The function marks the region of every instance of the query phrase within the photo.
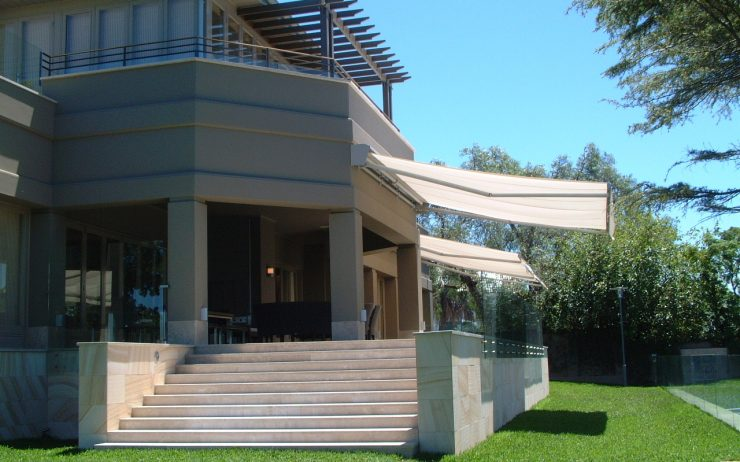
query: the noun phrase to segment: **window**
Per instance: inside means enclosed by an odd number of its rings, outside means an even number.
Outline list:
[[[98,62],[101,68],[116,66],[120,63],[122,50],[111,49],[117,47],[122,47],[128,44],[128,6],[118,6],[105,9],[99,11],[98,34],[98,48],[101,49]]]
[[[85,13],[70,14],[65,17],[65,42],[66,66],[68,70],[77,71],[86,70],[90,64],[91,36],[91,24],[92,22],[90,13],[84,12]]]
[[[198,35],[197,21],[198,12],[195,0],[169,0],[168,5],[167,19],[168,27],[169,53],[175,58],[184,58],[190,56],[194,56],[198,45],[196,39],[192,39]]]
[[[163,9],[160,1],[152,1],[154,2],[138,3],[133,5],[132,14],[132,21],[133,25],[132,30],[132,43],[141,45],[134,48],[133,56],[138,64],[152,60],[142,60],[142,58],[151,57],[162,53],[156,49],[161,47],[161,44],[154,43],[163,41]]]
[[[26,86],[36,87],[40,77],[40,57],[41,52],[50,53],[52,49],[53,23],[52,19],[42,18],[22,22],[22,50],[21,54],[22,58],[20,82]]]
[[[22,218],[21,214],[10,209],[0,207],[0,326],[19,326],[20,281],[21,243],[21,232]]]

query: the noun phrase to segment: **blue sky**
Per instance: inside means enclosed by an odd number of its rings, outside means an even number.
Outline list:
[[[698,113],[687,125],[646,135],[631,135],[626,132],[630,124],[641,120],[642,111],[615,107],[605,99],[618,99],[622,94],[615,81],[602,77],[602,72],[616,60],[616,53],[598,54],[594,51],[606,40],[603,34],[594,32],[594,19],[575,12],[567,13],[569,1],[429,0],[361,0],[356,6],[362,8],[413,78],[394,87],[394,121],[416,149],[416,160],[424,162],[439,158],[451,166],[460,166],[459,151],[476,143],[484,147],[499,145],[522,163],[549,164],[557,155],[566,154],[575,159],[589,142],[615,156],[618,170],[631,174],[639,181],[649,180],[663,185],[678,181],[724,187],[739,183],[740,176],[732,165],[679,167],[668,173],[669,166],[683,157],[688,147],[726,149],[733,143],[740,143],[740,124],[737,119],[719,121],[709,114]],[[696,225],[704,217],[696,213],[676,211],[673,215],[679,219],[682,232],[715,225],[713,220]],[[740,226],[740,215],[721,218],[719,227]]]

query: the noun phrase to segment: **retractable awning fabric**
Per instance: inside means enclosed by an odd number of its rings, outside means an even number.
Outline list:
[[[567,229],[573,229],[613,233],[613,220],[611,216],[611,194],[607,183],[562,180],[495,174],[428,164],[371,153],[367,145],[356,145],[353,151],[353,165],[362,167],[385,179],[408,198],[427,209],[504,222]]]
[[[425,262],[455,270],[471,270],[497,274],[537,284],[543,284],[523,259],[515,253],[492,249],[424,235],[420,235],[420,242],[421,257]]]

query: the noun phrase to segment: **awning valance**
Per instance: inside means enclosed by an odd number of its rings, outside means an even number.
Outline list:
[[[420,242],[421,259],[429,263],[455,270],[468,270],[494,273],[537,284],[543,284],[523,259],[516,253],[492,249],[424,235],[420,235]]]
[[[373,153],[364,145],[355,145],[353,152],[353,165],[367,169],[391,183],[408,198],[423,208],[504,222],[548,227],[606,232],[612,235],[613,223],[611,215],[611,194],[607,183],[563,180],[495,174],[422,163]]]

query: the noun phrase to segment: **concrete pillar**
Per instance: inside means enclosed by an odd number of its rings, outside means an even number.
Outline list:
[[[207,307],[208,297],[207,205],[194,199],[173,200],[168,203],[168,281],[169,285],[168,300],[168,343],[203,345],[208,343],[208,322],[201,319],[201,307]]]
[[[360,311],[363,307],[364,295],[362,229],[362,217],[358,211],[354,210],[349,212],[332,213],[329,220],[330,242],[330,268],[332,323],[332,340],[356,340],[365,338],[365,324],[360,319]]]
[[[420,285],[421,263],[418,241],[416,245],[409,245],[399,246],[397,253],[398,283],[399,315],[399,336],[402,338],[410,338],[414,332],[422,331],[423,320],[422,307],[421,284]]]
[[[399,338],[398,303],[398,289],[397,278],[390,277],[385,279],[384,284],[385,298],[384,302],[385,338],[390,339],[395,339]]]
[[[65,233],[65,220],[63,216],[46,211],[32,214],[30,220],[30,253],[29,257],[28,326],[24,343],[28,348],[43,348],[64,347],[64,321],[65,307],[64,303],[66,246]]]

